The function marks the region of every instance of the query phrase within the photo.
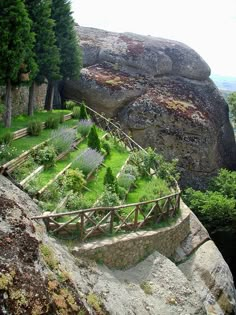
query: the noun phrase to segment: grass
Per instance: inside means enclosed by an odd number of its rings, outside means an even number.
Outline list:
[[[62,112],[65,114],[67,114],[71,112],[70,110],[54,110],[51,112],[44,111],[36,112],[35,112],[33,116],[23,115],[18,116],[12,119],[12,125],[11,127],[6,129],[4,126],[3,122],[0,122],[0,134],[3,133],[4,133],[8,130],[12,132],[25,128],[31,120],[37,120],[43,122],[45,122],[48,117],[56,115]]]

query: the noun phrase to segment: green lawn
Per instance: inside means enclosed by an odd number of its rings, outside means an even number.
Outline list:
[[[43,122],[45,122],[49,116],[53,115],[53,116],[58,114],[62,112],[65,114],[67,114],[71,112],[70,110],[54,110],[51,112],[44,111],[36,112],[34,113],[33,117],[31,117],[27,115],[21,115],[13,118],[12,120],[12,124],[11,128],[5,128],[3,123],[1,120],[0,125],[0,135],[2,132],[2,134],[8,130],[13,132],[24,128],[27,127],[28,123],[32,120],[37,120]]]

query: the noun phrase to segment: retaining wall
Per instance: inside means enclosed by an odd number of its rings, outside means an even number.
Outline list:
[[[176,249],[189,233],[190,231],[190,211],[181,201],[181,216],[172,226],[151,231],[141,231],[115,237],[107,238],[103,240],[97,240],[93,242],[82,244],[73,248],[72,252],[75,256],[88,258],[104,264],[111,268],[124,269],[136,264],[147,256],[155,251],[159,252],[167,257],[171,257],[174,253]]]

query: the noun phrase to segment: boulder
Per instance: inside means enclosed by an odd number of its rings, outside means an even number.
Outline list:
[[[179,42],[164,39],[128,33],[121,34],[85,27],[77,27],[84,58],[84,67],[79,81],[66,81],[64,88],[64,95],[65,99],[85,100],[87,104],[99,112],[104,112],[107,116],[119,119],[123,129],[133,136],[134,140],[145,147],[151,146],[168,159],[177,158],[179,162],[179,168],[182,174],[181,181],[182,185],[202,186],[220,168],[236,169],[236,148],[233,130],[228,118],[228,106],[215,85],[209,78],[210,68],[206,63],[194,50]]]

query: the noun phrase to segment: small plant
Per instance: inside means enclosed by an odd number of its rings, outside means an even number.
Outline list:
[[[88,119],[83,119],[78,122],[78,125],[77,130],[79,134],[83,137],[85,137],[89,134],[90,130],[93,125],[92,121]]]
[[[101,144],[102,148],[102,150],[103,148],[106,153],[106,155],[110,155],[111,151],[111,148],[109,143],[107,142],[102,142],[102,146]]]
[[[124,187],[118,186],[118,188],[117,193],[119,197],[121,200],[125,200],[126,197],[128,193],[128,189],[127,191]]]
[[[98,151],[101,151],[101,147],[100,142],[96,129],[95,125],[93,125],[90,130],[89,134],[88,135],[88,145],[89,147]]]
[[[63,183],[66,190],[71,190],[74,192],[80,192],[85,185],[86,184],[86,180],[84,179],[84,175],[80,170],[76,169],[68,169],[66,173],[64,178],[63,179]]]
[[[13,177],[18,181],[22,180],[23,179],[34,170],[38,166],[36,162],[35,164],[35,161],[31,155],[21,166],[21,167],[16,168],[12,173]]]
[[[65,117],[63,112],[62,111],[59,115],[59,123],[61,124],[65,122]]]
[[[77,193],[72,193],[68,198],[66,206],[67,206],[67,209],[72,210],[76,210],[89,208],[91,207],[93,202],[90,200],[86,199],[84,195],[81,194],[81,195]]]
[[[126,189],[127,190],[129,190],[134,183],[136,179],[136,177],[130,174],[126,173],[124,173],[122,172],[118,178],[118,185]]]
[[[4,164],[5,162],[9,161],[17,156],[17,153],[16,148],[8,145],[3,144],[1,145],[0,146],[0,164]]]
[[[75,119],[79,119],[80,117],[80,107],[78,106],[74,106],[72,110],[72,117]]]
[[[58,268],[59,263],[57,259],[56,259],[52,249],[48,246],[44,244],[41,244],[39,247],[44,260],[49,267],[49,268],[53,270]]]
[[[136,166],[129,164],[128,164],[124,167],[123,172],[123,173],[132,175],[133,176],[137,179],[139,175],[138,168]]]
[[[111,189],[106,189],[104,193],[98,203],[98,206],[107,207],[105,206],[110,207],[114,206],[119,205],[120,201],[118,195],[110,190]]]
[[[42,128],[42,124],[41,122],[36,120],[33,120],[29,122],[27,129],[28,134],[32,136],[39,136],[41,134]]]
[[[57,153],[58,154],[68,151],[72,146],[72,145],[76,138],[76,131],[73,129],[68,128],[64,127],[60,127],[58,130],[52,131],[51,135],[51,139],[52,138],[50,142],[51,144],[55,149]]]
[[[108,167],[105,174],[104,178],[104,182],[103,182],[107,189],[111,190],[113,192],[117,193],[117,182],[115,177],[114,176],[110,167]]]
[[[140,286],[142,290],[143,290],[145,294],[150,295],[154,294],[153,293],[153,289],[150,283],[146,281],[145,281],[141,283]]]
[[[56,153],[54,147],[50,146],[47,146],[35,152],[34,160],[40,165],[44,165],[47,169],[55,164],[56,157]]]
[[[65,105],[68,110],[72,110],[74,106],[75,107],[77,104],[73,101],[69,100],[65,102]]]
[[[56,116],[49,116],[46,121],[45,124],[45,128],[48,129],[57,129],[59,125],[59,118]]]
[[[102,304],[101,300],[98,296],[93,293],[89,293],[89,295],[87,297],[87,301],[90,306],[92,306],[97,313],[98,314],[104,315],[103,314],[105,313],[102,310]]]
[[[84,119],[88,119],[88,116],[85,104],[83,101],[80,105],[80,118],[79,116],[80,120]]]
[[[85,150],[73,161],[72,166],[73,169],[79,168],[78,169],[82,170],[85,175],[89,174],[90,172],[94,170],[102,163],[104,158],[103,157],[100,153],[90,148]]]
[[[9,131],[8,130],[5,134],[0,137],[0,145],[4,144],[8,145],[6,144],[10,144],[13,140],[13,133]]]

